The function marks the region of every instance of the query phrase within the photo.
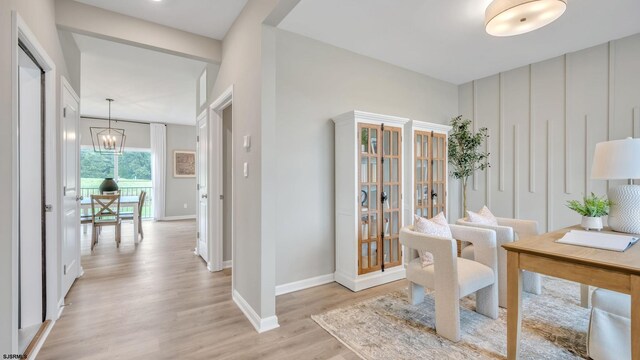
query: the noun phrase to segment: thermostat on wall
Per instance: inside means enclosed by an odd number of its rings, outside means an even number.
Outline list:
[[[246,150],[250,150],[249,149],[251,145],[251,139],[250,135],[245,135],[244,138],[243,146]]]

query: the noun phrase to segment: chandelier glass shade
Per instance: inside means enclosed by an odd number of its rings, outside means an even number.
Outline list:
[[[485,12],[485,28],[487,33],[494,36],[511,36],[526,33],[540,28],[551,23],[557,19],[565,12],[567,5],[567,0],[495,0],[490,3]]]
[[[94,151],[103,154],[115,154],[119,155],[123,153],[125,145],[126,137],[124,129],[116,128],[111,128],[111,103],[115,100],[111,99],[106,99],[109,104],[109,108],[108,127],[90,127],[90,130]]]

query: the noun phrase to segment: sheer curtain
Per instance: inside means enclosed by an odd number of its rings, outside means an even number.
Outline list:
[[[152,192],[153,216],[154,220],[162,220],[165,216],[165,201],[166,165],[166,126],[163,124],[152,124],[150,126],[150,136],[152,180]]]

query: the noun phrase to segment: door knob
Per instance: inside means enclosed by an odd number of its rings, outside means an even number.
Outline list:
[[[205,199],[209,197],[208,196],[207,194],[203,194],[202,193],[201,198]]]
[[[79,195],[80,196],[76,196],[76,201],[82,201],[84,199],[83,196]]]

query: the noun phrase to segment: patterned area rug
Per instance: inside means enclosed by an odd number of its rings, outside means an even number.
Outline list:
[[[435,331],[435,309],[433,296],[428,291],[422,304],[412,306],[407,300],[406,291],[398,291],[319,315],[311,316],[313,320],[361,357],[367,359],[504,359],[506,355],[506,310],[501,308],[496,321],[475,312],[475,301],[472,295],[461,300],[461,342],[455,343],[437,335]],[[579,306],[580,284],[543,276],[543,293],[539,295],[523,293],[523,314],[520,350],[521,359],[586,359],[586,335],[589,319],[589,310]]]

